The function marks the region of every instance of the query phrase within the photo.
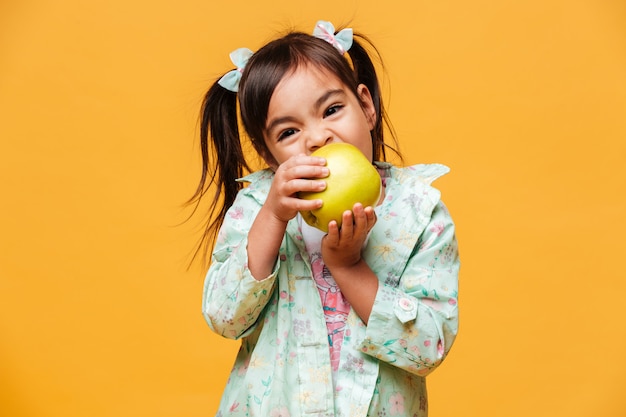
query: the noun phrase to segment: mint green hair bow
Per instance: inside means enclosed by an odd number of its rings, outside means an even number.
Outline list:
[[[316,25],[313,32],[313,36],[325,40],[336,48],[342,55],[349,50],[353,42],[353,30],[350,28],[346,28],[335,34],[335,29],[332,23],[327,21],[319,20]]]
[[[249,59],[254,54],[249,48],[239,48],[229,54],[232,62],[236,67],[236,69],[231,70],[218,80],[218,84],[224,88],[233,92],[238,92],[239,87],[239,83],[241,79],[242,73]]]

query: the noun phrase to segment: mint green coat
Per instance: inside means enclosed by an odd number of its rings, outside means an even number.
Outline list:
[[[311,268],[296,218],[289,222],[273,273],[262,281],[254,280],[247,267],[247,236],[252,223],[268,193],[274,174],[269,170],[258,171],[241,180],[251,183],[240,192],[227,214],[217,240],[211,264],[205,280],[202,310],[210,328],[224,337],[241,340],[241,346],[223,395],[217,416],[295,417],[300,416],[352,417],[369,416],[427,416],[426,376],[442,362],[452,345],[458,330],[458,283],[459,261],[454,225],[445,207],[440,201],[440,193],[429,184],[449,170],[437,164],[397,168],[385,163],[377,163],[386,188],[384,202],[376,208],[377,222],[363,251],[363,257],[381,281],[367,327],[352,310],[346,324],[339,368],[334,385],[332,380],[327,331],[319,293],[311,274]]]

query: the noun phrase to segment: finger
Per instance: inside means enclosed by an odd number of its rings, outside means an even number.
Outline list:
[[[360,203],[355,203],[352,210],[354,218],[354,222],[359,225],[366,222],[366,216],[365,211],[362,204]]]
[[[307,155],[303,153],[299,153],[290,157],[281,164],[282,165],[290,166],[299,165],[325,165],[326,161],[325,158],[321,157]]]
[[[287,174],[290,178],[324,178],[329,176],[329,170],[326,166],[316,165],[298,165],[292,167],[288,169]]]
[[[370,206],[369,206],[364,209],[364,211],[367,221],[367,226],[368,232],[374,226],[377,220],[377,217],[374,208]]]
[[[297,198],[291,196],[269,195],[264,204],[269,210],[275,214],[277,218],[288,220],[292,218],[299,212],[308,212],[317,210],[323,206],[323,201],[319,199],[306,200]]]
[[[329,222],[328,227],[328,232],[324,239],[326,243],[332,246],[337,246],[339,242],[339,228],[338,223],[334,220],[333,220]]]
[[[366,210],[361,203],[356,203],[353,208],[354,218],[355,227],[357,231],[361,232],[368,232],[369,222],[368,215]]]
[[[294,157],[290,158],[297,165],[315,165],[322,166],[326,165],[326,159],[322,157],[312,156],[303,154],[299,154]]]
[[[326,160],[323,158],[307,156],[303,154],[292,157],[282,163],[275,171],[277,177],[282,178],[286,181],[297,178],[323,178],[329,176],[329,171],[326,166]]]
[[[295,179],[285,184],[287,190],[287,194],[291,195],[300,192],[319,192],[324,190],[327,186],[326,182],[322,180],[300,179]]]
[[[319,199],[309,200],[296,198],[293,199],[292,208],[297,211],[310,211],[320,209],[323,205],[323,200]]]
[[[328,177],[329,173],[328,167],[320,166],[312,166],[296,166],[289,168],[285,167],[280,170],[276,171],[275,178],[274,180],[279,183],[287,183],[291,181],[300,179],[311,180],[320,180]]]
[[[351,210],[347,210],[343,212],[342,217],[341,236],[348,239],[352,238],[354,231],[354,225],[353,214]]]

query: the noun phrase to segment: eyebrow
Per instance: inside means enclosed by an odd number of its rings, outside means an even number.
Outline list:
[[[315,110],[317,110],[330,98],[337,95],[344,95],[345,93],[343,89],[333,89],[327,91],[323,94],[315,101],[314,106]],[[267,133],[271,132],[278,124],[294,121],[294,117],[290,116],[284,116],[271,120],[265,129]]]

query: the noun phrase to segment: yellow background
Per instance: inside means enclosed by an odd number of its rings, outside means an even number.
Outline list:
[[[0,415],[10,417],[196,417],[213,415],[238,345],[213,335],[200,315],[203,272],[199,264],[185,270],[201,219],[177,226],[189,213],[180,207],[194,189],[199,173],[196,126],[200,98],[212,79],[232,67],[227,53],[241,45],[255,49],[288,26],[310,31],[318,18],[347,23],[370,36],[381,50],[387,66],[386,101],[408,163],[440,162],[450,166],[453,173],[436,182],[456,221],[462,253],[460,335],[446,363],[428,379],[432,417],[484,416],[626,416],[625,233],[626,189],[626,4],[623,0],[326,1],[311,2],[103,0],[1,0],[0,15]]]

